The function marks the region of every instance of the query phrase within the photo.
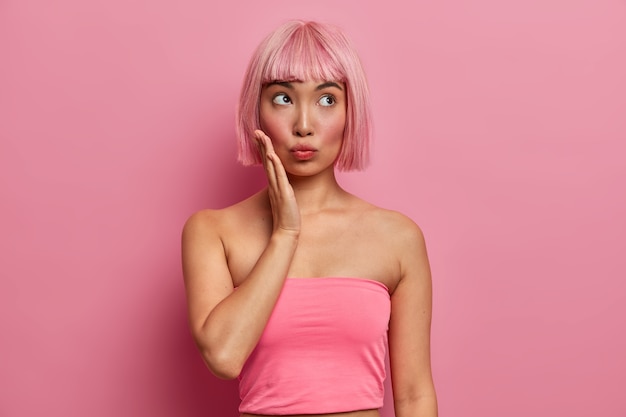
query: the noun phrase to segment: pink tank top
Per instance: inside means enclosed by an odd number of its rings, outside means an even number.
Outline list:
[[[243,368],[239,378],[240,404],[239,411],[245,413],[274,415],[335,413],[379,408],[383,405],[387,335],[390,312],[390,296],[384,284],[370,279],[330,277],[326,278],[288,278],[262,336]]]

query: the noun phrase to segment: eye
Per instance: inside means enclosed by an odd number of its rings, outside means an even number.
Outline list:
[[[274,104],[282,105],[286,105],[291,104],[291,99],[287,95],[283,93],[278,93],[280,94],[275,95],[272,101],[273,101]]]
[[[318,102],[321,106],[331,106],[335,104],[336,102],[336,100],[334,96],[330,95],[323,95]]]

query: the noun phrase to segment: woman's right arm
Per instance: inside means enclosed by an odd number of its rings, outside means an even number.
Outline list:
[[[228,267],[222,239],[218,232],[219,214],[210,211],[197,213],[190,218],[185,225],[182,238],[182,257],[191,331],[207,365],[216,376],[230,380],[238,376],[245,362],[259,340],[280,293],[298,243],[300,224],[299,210],[282,164],[274,152],[269,138],[259,131],[258,136],[265,159],[264,165],[268,178],[268,191],[273,214],[273,232],[266,247],[245,281],[235,291]]]

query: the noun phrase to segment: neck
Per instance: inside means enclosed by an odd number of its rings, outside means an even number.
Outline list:
[[[340,186],[337,181],[335,176],[334,169],[330,169],[315,176],[304,176],[304,177],[289,175],[289,180],[292,186],[299,207],[302,214],[316,213],[331,207],[347,194]]]

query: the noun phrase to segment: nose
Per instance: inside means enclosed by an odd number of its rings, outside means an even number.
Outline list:
[[[314,134],[311,115],[309,109],[304,106],[297,110],[296,118],[294,122],[293,131],[293,135],[300,137],[310,136]]]

